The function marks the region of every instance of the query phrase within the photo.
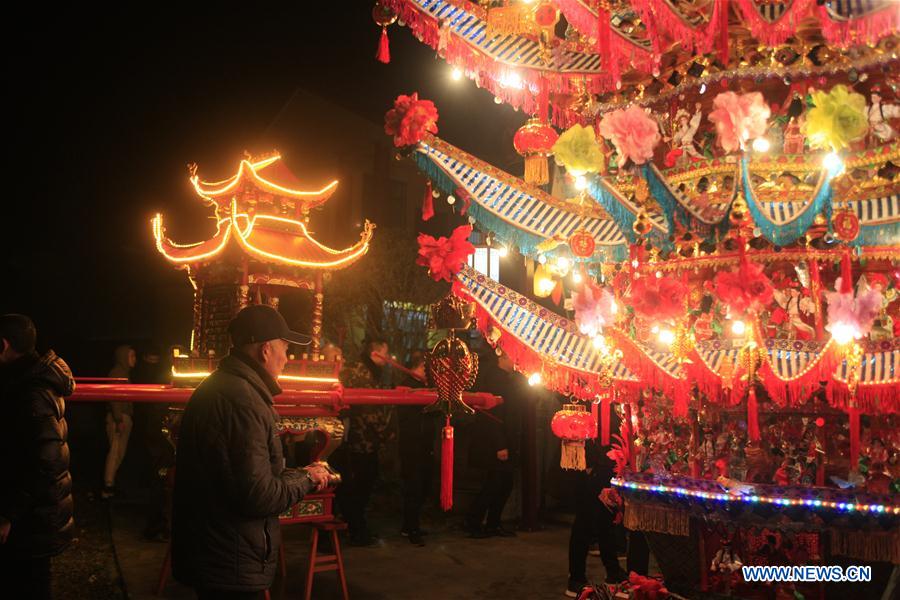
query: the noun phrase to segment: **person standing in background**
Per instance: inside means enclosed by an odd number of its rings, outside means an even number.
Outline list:
[[[425,546],[423,535],[427,534],[420,526],[420,514],[429,490],[434,463],[434,446],[436,431],[436,413],[424,413],[421,405],[401,405],[397,407],[400,467],[403,492],[403,512],[401,534],[414,545]],[[400,385],[411,388],[422,388],[426,387],[425,356],[423,352],[417,351],[412,354],[409,364],[410,373]]]
[[[149,402],[134,405],[134,430],[141,443],[139,447],[145,454],[141,463],[144,474],[143,479],[150,491],[150,500],[148,505],[147,524],[144,531],[145,539],[156,541],[169,541],[171,491],[165,483],[167,472],[174,464],[174,448],[172,443],[163,432],[168,410],[168,404]],[[131,373],[131,382],[137,384],[168,384],[172,382],[168,364],[164,361],[159,345],[150,342],[140,350],[137,363]]]
[[[491,393],[503,397],[503,403],[489,411],[478,410],[475,416],[474,438],[471,449],[471,464],[485,472],[481,489],[472,504],[465,520],[466,528],[471,538],[502,537],[515,537],[515,533],[502,527],[501,522],[502,513],[513,489],[514,473],[518,459],[518,443],[520,432],[517,405],[519,401],[516,389],[518,375],[513,373],[513,363],[505,353],[498,356],[493,349],[489,348],[480,355],[479,374],[474,387],[475,391]]]
[[[125,455],[133,423],[133,405],[129,402],[109,402],[106,418],[106,427],[109,446],[104,469],[104,487],[100,496],[105,499],[111,498],[115,493],[115,481],[118,470]],[[130,380],[131,370],[136,366],[136,353],[130,345],[121,345],[114,351],[115,364],[108,374],[110,378]]]
[[[346,436],[346,461],[342,474],[346,473],[342,484],[337,491],[337,499],[343,515],[347,522],[351,546],[373,546],[377,541],[368,528],[366,512],[369,501],[379,475],[379,453],[389,438],[393,411],[392,406],[370,405],[356,405],[349,409],[349,425]],[[393,372],[390,365],[389,347],[385,340],[375,338],[364,344],[360,363],[343,371],[341,379],[345,386],[364,388],[390,388]]]

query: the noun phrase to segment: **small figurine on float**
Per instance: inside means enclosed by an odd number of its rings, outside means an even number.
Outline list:
[[[900,119],[900,106],[892,104],[884,104],[881,94],[881,86],[875,85],[872,89],[870,98],[871,103],[867,111],[867,116],[869,125],[870,141],[871,145],[881,145],[892,141],[897,137],[897,133],[890,123],[891,119]]]
[[[675,131],[671,139],[672,151],[672,157],[675,158],[675,162],[683,164],[690,159],[700,160],[704,157],[697,150],[694,139],[699,128],[702,117],[701,104],[696,102],[695,107],[695,113],[690,118],[687,111],[680,107],[675,116]]]
[[[775,285],[774,298],[780,310],[776,309],[770,318],[769,323],[775,325],[782,325],[782,332],[790,339],[798,339],[805,340],[812,339],[815,333],[814,328],[804,321],[804,317],[812,317],[816,310],[815,302],[811,297],[808,289],[801,286],[799,281],[783,274],[780,270],[773,275]]]

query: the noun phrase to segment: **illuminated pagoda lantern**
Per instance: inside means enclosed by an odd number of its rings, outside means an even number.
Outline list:
[[[286,167],[277,153],[263,158],[242,160],[233,176],[221,181],[208,182],[200,179],[195,165],[191,167],[191,181],[198,196],[215,209],[216,233],[206,240],[190,244],[175,243],[166,236],[162,216],[156,214],[152,223],[157,249],[168,261],[187,272],[194,290],[193,323],[189,356],[175,356],[174,375],[190,380],[209,372],[216,358],[226,355],[230,345],[227,329],[228,323],[239,310],[251,304],[262,303],[278,308],[280,299],[299,290],[311,292],[314,298],[310,329],[313,340],[306,351],[310,359],[291,361],[283,377],[289,383],[336,383],[336,366],[319,361],[322,335],[323,277],[325,273],[350,266],[367,253],[375,224],[366,222],[358,242],[347,248],[335,250],[319,242],[308,229],[310,211],[326,203],[337,188],[337,180],[317,190],[307,190]]]

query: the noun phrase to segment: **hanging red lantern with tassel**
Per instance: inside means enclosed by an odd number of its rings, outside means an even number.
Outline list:
[[[548,124],[544,123],[538,118],[531,118],[517,131],[513,139],[514,148],[525,160],[524,178],[526,182],[536,185],[543,185],[549,182],[549,174],[548,157],[552,155],[552,148],[559,136],[555,130]]]
[[[426,356],[426,372],[429,379],[437,389],[438,399],[435,403],[425,408],[425,411],[441,411],[445,417],[445,425],[442,431],[441,468],[441,508],[446,511],[452,509],[453,497],[454,433],[451,420],[455,410],[472,415],[475,411],[463,401],[461,393],[473,385],[478,372],[478,356],[470,352],[468,346],[455,335],[455,328],[466,329],[472,320],[467,311],[472,306],[451,295],[431,307],[432,325],[440,329],[449,328],[448,337],[438,342]]]
[[[380,1],[375,4],[372,12],[373,20],[382,28],[382,32],[379,41],[376,57],[378,61],[386,64],[390,62],[389,42],[387,32],[387,27],[395,22],[398,17],[397,13],[385,2]]]
[[[562,440],[562,446],[560,464],[563,469],[583,470],[587,469],[585,454],[585,440],[596,436],[597,431],[595,418],[582,404],[564,404],[561,410],[557,411],[551,421],[551,431]]]

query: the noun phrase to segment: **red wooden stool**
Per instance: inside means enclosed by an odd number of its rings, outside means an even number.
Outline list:
[[[349,600],[348,591],[345,576],[342,554],[338,532],[347,529],[347,523],[336,521],[314,522],[309,524],[312,530],[309,559],[305,590],[305,600],[310,600],[312,592],[314,574],[327,571],[336,571],[339,579],[344,600]],[[318,554],[318,544],[320,531],[330,534],[333,547],[333,554]]]

